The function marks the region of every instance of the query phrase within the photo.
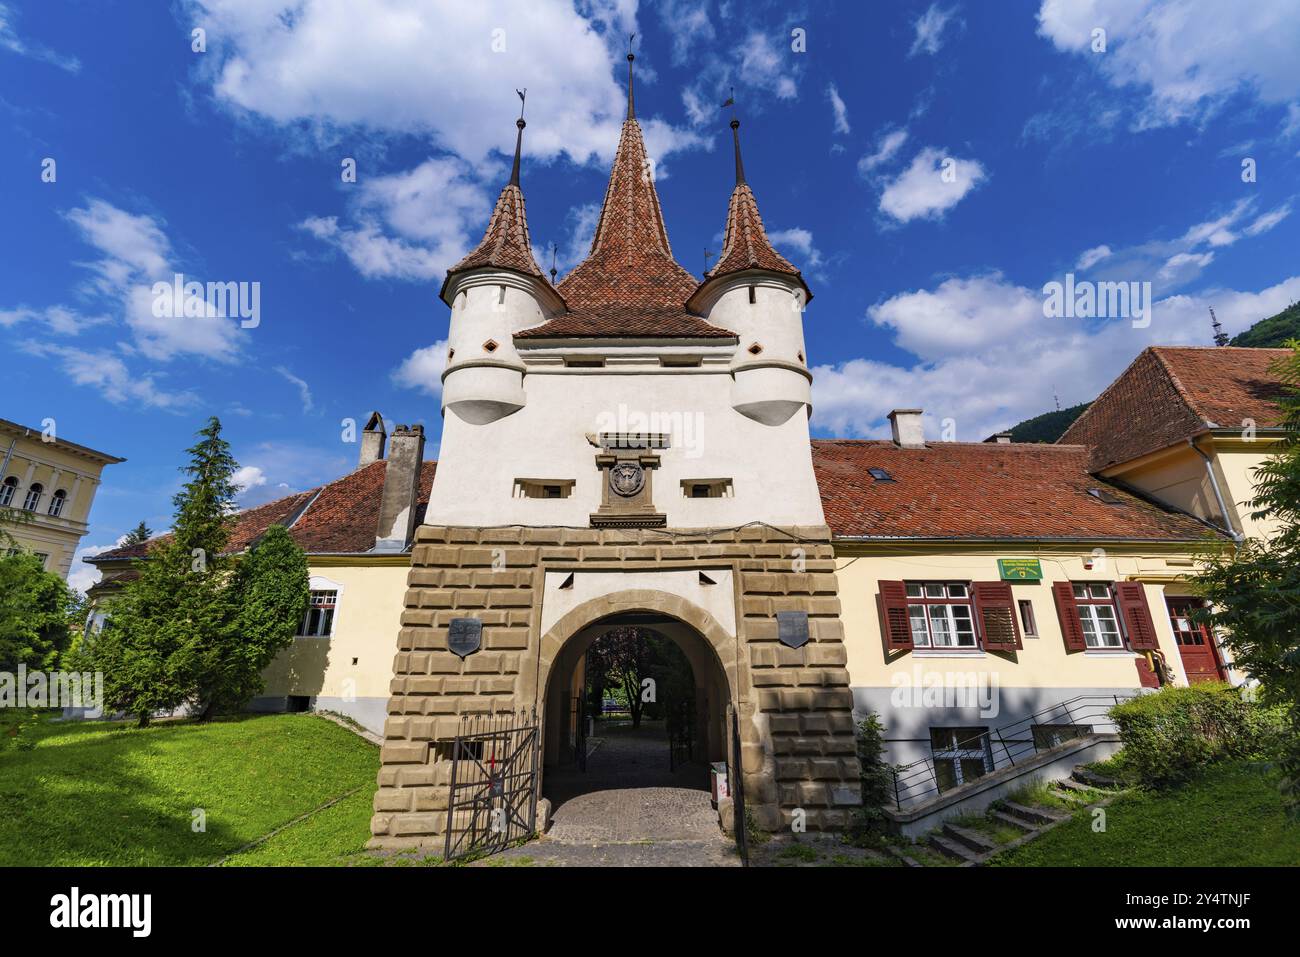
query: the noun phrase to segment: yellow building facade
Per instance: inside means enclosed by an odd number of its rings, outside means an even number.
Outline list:
[[[5,527],[20,549],[31,552],[42,560],[46,569],[67,578],[77,548],[88,530],[90,513],[104,467],[126,460],[59,438],[53,428],[38,430],[0,419],[0,506],[18,512],[18,521]]]

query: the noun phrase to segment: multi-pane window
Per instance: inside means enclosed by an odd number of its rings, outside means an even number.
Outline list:
[[[981,727],[949,728],[932,728],[930,730],[932,754],[938,790],[945,791],[978,778],[994,769],[987,728]]]
[[[916,648],[963,648],[974,649],[976,645],[973,614],[969,587],[966,583],[932,582],[917,583],[909,582],[906,586],[909,621],[913,643]]]
[[[1037,627],[1032,602],[1027,599],[1021,599],[1017,602],[1021,621],[1022,631],[1025,636],[1034,638],[1038,637]]]
[[[60,516],[66,501],[66,492],[61,489],[56,491],[52,497],[48,510],[48,514],[52,517],[58,517]]]
[[[304,621],[301,633],[304,636],[332,636],[333,621],[337,602],[337,590],[313,590],[310,594],[310,603]]]
[[[1105,583],[1073,583],[1073,591],[1087,648],[1108,649],[1118,649],[1124,647],[1111,585]]]
[[[5,479],[0,486],[0,506],[9,506],[13,499],[17,487],[18,481],[16,477],[11,476]]]
[[[26,494],[23,507],[25,510],[34,512],[37,508],[43,493],[43,486],[39,483],[33,483],[29,488]]]

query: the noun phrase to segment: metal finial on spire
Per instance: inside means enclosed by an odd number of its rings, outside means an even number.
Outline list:
[[[513,162],[512,172],[509,185],[520,186],[520,175],[522,134],[526,124],[523,116],[526,99],[526,89],[516,91],[521,101],[521,109],[520,118],[516,121],[517,131],[517,139]]]
[[[633,81],[633,64],[635,57],[632,51],[632,44],[635,37],[635,32],[629,36],[627,57],[628,65],[628,95],[627,120],[635,119]]]
[[[557,245],[553,242],[551,243],[552,259],[552,265],[549,271],[552,285],[555,286],[557,272],[556,263]]]
[[[740,124],[738,119],[733,118],[730,123],[733,134],[733,138],[735,155],[735,167],[736,185],[738,186],[746,183],[744,172],[738,133]]]

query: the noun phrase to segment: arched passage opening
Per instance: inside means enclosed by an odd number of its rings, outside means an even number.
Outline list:
[[[542,690],[542,797],[548,801],[555,833],[595,840],[676,839],[702,838],[717,834],[718,819],[710,797],[710,763],[727,761],[728,709],[732,699],[728,670],[719,649],[734,662],[734,642],[696,609],[690,609],[695,623],[653,607],[615,611],[578,625],[558,647],[539,680]],[[595,714],[605,700],[625,701],[628,694],[638,695],[639,722],[631,713]],[[633,648],[640,648],[641,661],[634,662]]]

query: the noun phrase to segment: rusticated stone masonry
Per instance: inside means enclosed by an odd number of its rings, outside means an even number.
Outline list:
[[[747,803],[765,829],[789,828],[798,811],[809,830],[841,828],[860,795],[846,654],[829,530],[824,527],[779,529],[754,524],[733,530],[420,527],[416,536],[401,622],[372,823],[372,847],[439,845],[446,827],[452,743],[464,715],[499,714],[542,706],[549,669],[575,620],[585,624],[634,605],[674,616],[694,628],[716,653],[740,717],[742,763]],[[737,636],[728,634],[700,608],[680,597],[654,593],[648,572],[731,567],[735,586]],[[546,572],[635,572],[635,589],[589,603],[541,633],[543,584]],[[483,621],[483,648],[462,660],[446,648],[449,620],[470,616]],[[804,611],[809,617],[810,641],[796,650],[778,641],[777,612]]]

